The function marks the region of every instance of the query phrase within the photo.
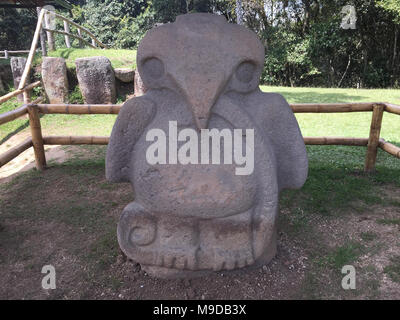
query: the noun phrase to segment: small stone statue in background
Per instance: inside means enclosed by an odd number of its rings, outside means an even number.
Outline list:
[[[113,129],[106,156],[106,175],[108,180],[115,182],[131,182],[135,193],[135,201],[125,207],[118,225],[118,240],[121,248],[128,257],[141,264],[145,271],[156,277],[188,277],[201,275],[214,271],[222,271],[267,264],[275,255],[277,246],[276,233],[279,192],[286,188],[300,188],[306,180],[308,169],[306,150],[297,122],[288,104],[282,96],[272,93],[262,93],[259,88],[259,81],[264,62],[264,48],[255,34],[241,26],[227,23],[224,17],[210,14],[199,13],[179,16],[175,23],[162,25],[149,31],[139,45],[137,60],[138,70],[148,91],[143,96],[130,99],[123,105]]]

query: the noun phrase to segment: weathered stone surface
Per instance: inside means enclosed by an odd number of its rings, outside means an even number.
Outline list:
[[[134,80],[135,74],[135,70],[130,68],[115,68],[114,70],[115,76],[117,79],[125,83],[133,82]]]
[[[10,63],[13,77],[14,87],[18,88],[20,82],[22,77],[25,66],[27,59],[23,57],[13,57],[10,59]],[[23,94],[21,94],[17,96],[18,101],[22,102],[23,100]],[[27,84],[31,83],[30,82],[29,76],[26,82],[26,84]]]
[[[50,103],[54,104],[61,103],[66,103],[68,94],[68,86],[67,69],[65,61],[63,58],[49,57],[44,57],[42,64],[42,78],[46,94]]]
[[[139,73],[137,69],[135,72],[134,79],[134,93],[136,97],[144,95],[146,93],[147,89],[143,82]]]
[[[139,71],[148,90],[143,96],[130,99],[122,107],[112,132],[106,158],[106,175],[108,180],[115,182],[131,182],[135,192],[135,201],[126,206],[121,216],[117,233],[120,247],[128,257],[141,264],[144,270],[155,277],[192,277],[218,271],[265,265],[276,255],[276,225],[279,192],[285,188],[300,188],[306,180],[308,169],[306,150],[297,122],[288,104],[282,96],[272,93],[262,93],[259,88],[259,80],[264,62],[264,49],[256,35],[242,26],[227,23],[223,17],[209,14],[190,14],[177,17],[176,23],[163,25],[149,31],[139,45],[137,62]],[[175,130],[191,132],[196,136],[203,128],[232,131],[242,129],[238,137],[246,136],[245,140],[239,140],[241,148],[254,155],[254,171],[238,176],[236,162],[225,161],[225,156],[232,156],[232,151],[225,153],[223,148],[215,148],[221,164],[194,161],[187,164],[173,161],[174,143],[180,148],[187,144],[187,136],[177,141]],[[153,144],[148,138],[153,132],[164,132],[168,161],[155,163],[146,155]],[[254,132],[254,144],[248,137]],[[200,150],[201,156],[211,154]],[[221,145],[229,142],[224,139]]]
[[[109,59],[100,55],[99,57],[79,58],[75,61],[76,64],[77,76],[81,92],[86,103],[91,104],[111,104],[116,102],[116,96],[115,75]]]
[[[2,78],[4,82],[12,81],[13,80],[12,69],[11,71],[11,66],[6,64],[2,64],[4,65],[0,65],[0,75]]]

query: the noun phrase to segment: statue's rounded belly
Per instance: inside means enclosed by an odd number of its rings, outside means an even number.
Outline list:
[[[142,203],[147,209],[155,214],[173,214],[181,216],[204,218],[224,217],[240,213],[248,210],[253,206],[256,196],[257,187],[254,175],[240,176],[235,174],[236,165],[216,165],[212,164],[206,165],[183,165],[179,164],[159,165],[150,165],[146,164],[135,170],[135,190],[136,200]]]

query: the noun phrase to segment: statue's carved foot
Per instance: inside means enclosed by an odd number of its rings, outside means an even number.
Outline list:
[[[200,236],[199,264],[201,269],[210,269],[215,271],[228,270],[232,270],[236,268],[241,268],[254,264],[254,258],[252,244],[252,231],[251,227],[252,221],[252,209],[244,213],[224,218],[206,220],[199,222]]]
[[[118,226],[118,240],[121,248],[126,255],[133,260],[143,265],[148,265],[169,268],[196,270],[197,266],[197,242],[198,236],[192,220],[169,216],[163,217],[156,217],[152,215],[137,202],[131,202],[124,210],[121,216]]]
[[[251,251],[245,248],[244,249],[234,250],[228,252],[221,250],[215,250],[211,253],[206,256],[212,255],[213,264],[212,267],[213,271],[233,270],[234,269],[241,268],[252,265],[254,261],[253,255]]]
[[[174,250],[165,246],[158,254],[156,263],[155,265],[157,266],[182,270],[196,270],[197,264],[197,259],[196,255],[197,251],[197,248],[192,247],[182,251]]]

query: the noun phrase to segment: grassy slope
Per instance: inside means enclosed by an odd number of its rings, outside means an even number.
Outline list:
[[[136,68],[136,50],[113,49],[109,49],[105,50],[101,49],[83,49],[71,48],[69,49],[58,49],[55,51],[49,53],[49,56],[56,57],[62,57],[66,59],[67,67],[70,68],[75,68],[75,59],[83,57],[104,56],[110,59],[111,63],[114,68],[127,67]]]

